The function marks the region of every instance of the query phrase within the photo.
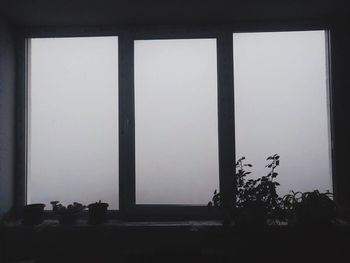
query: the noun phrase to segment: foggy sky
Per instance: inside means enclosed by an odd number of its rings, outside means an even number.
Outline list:
[[[219,187],[218,153],[217,73],[216,39],[194,39],[192,40],[157,40],[135,41],[135,129],[136,165],[136,203],[143,204],[206,204],[211,199],[213,191]]]

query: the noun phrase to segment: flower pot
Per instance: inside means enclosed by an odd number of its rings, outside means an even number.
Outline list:
[[[263,204],[257,201],[248,203],[242,208],[238,210],[237,209],[236,221],[236,225],[240,227],[256,228],[260,228],[266,226],[267,224],[267,211]]]
[[[23,216],[23,222],[21,222],[25,225],[35,225],[39,224],[43,222],[43,215],[45,204],[39,204],[41,203],[37,204],[24,205]]]
[[[302,202],[295,205],[295,211],[296,225],[303,226],[316,226],[320,227],[329,226],[332,224],[332,220],[336,219],[337,212],[337,208],[336,203],[332,200],[325,194],[321,194],[317,191],[313,191],[315,192],[308,193]]]
[[[72,211],[64,211],[66,212],[61,212],[57,214],[59,216],[57,216],[60,223],[60,224],[65,225],[74,225],[76,223],[79,213],[80,212]]]
[[[88,205],[89,211],[89,223],[92,224],[101,224],[105,222],[106,220],[108,203],[104,203],[98,202],[99,203],[95,203]]]
[[[332,209],[332,207],[324,207],[304,206],[300,205],[302,206],[296,208],[296,220],[295,224],[299,226],[330,226],[332,221],[335,217],[335,213]]]

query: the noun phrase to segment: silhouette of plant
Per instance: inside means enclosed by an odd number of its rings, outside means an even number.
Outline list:
[[[50,203],[52,204],[53,210],[54,215],[56,215],[60,223],[64,225],[68,225],[73,224],[75,223],[77,219],[79,214],[86,208],[86,206],[81,204],[82,203],[75,202],[72,204],[70,204],[66,207],[59,203],[59,201],[51,201]]]
[[[276,222],[276,220],[284,220],[283,202],[282,198],[278,196],[276,189],[280,184],[276,181],[277,174],[276,169],[280,163],[280,156],[276,154],[269,157],[266,159],[269,163],[265,166],[270,169],[267,175],[256,179],[249,179],[245,178],[252,172],[246,170],[248,166],[250,169],[254,165],[244,162],[245,156],[238,159],[235,165],[236,181],[237,190],[236,201],[233,209],[236,215],[236,220],[241,221],[246,221],[253,220],[252,224],[258,223],[258,221],[265,224],[268,219],[271,222]],[[209,206],[220,207],[221,205],[221,194],[215,189],[212,201],[208,203]]]
[[[317,190],[310,192],[292,192],[280,198],[277,193],[277,188],[280,184],[276,180],[278,173],[275,171],[280,164],[280,157],[277,153],[265,159],[269,162],[265,167],[270,169],[267,175],[256,179],[247,179],[247,175],[252,173],[248,169],[254,166],[245,162],[245,156],[238,159],[235,164],[236,186],[236,198],[235,203],[232,208],[237,223],[243,225],[262,225],[267,223],[274,224],[283,221],[287,221],[291,224],[304,225],[328,225],[336,218],[337,212],[337,204],[332,200],[333,194],[329,192],[321,193]],[[215,190],[211,201],[207,205],[221,208],[222,197],[219,191]]]
[[[280,185],[276,180],[277,174],[276,169],[280,163],[280,156],[276,154],[269,157],[266,159],[269,163],[265,166],[270,169],[267,175],[256,179],[251,179],[247,180],[246,177],[250,172],[245,170],[246,167],[252,167],[252,165],[244,163],[244,157],[240,158],[236,163],[237,192],[236,207],[245,213],[249,213],[253,216],[257,217],[256,220],[261,220],[264,224],[268,219],[271,223],[275,223],[278,219],[280,221],[284,220],[284,214],[282,204],[282,198],[278,196],[276,188]]]
[[[58,201],[53,201],[49,202],[51,203],[53,208],[53,212],[58,213],[75,213],[83,211],[86,207],[87,206],[80,204],[82,203],[75,202],[72,204],[70,204],[66,207],[59,203],[61,202]]]
[[[208,205],[210,207],[214,205],[214,207],[216,207],[217,208],[221,206],[222,198],[220,192],[219,192],[215,189],[212,199],[213,200],[209,202]]]
[[[300,192],[291,192],[283,197],[283,205],[287,215],[287,219],[289,220],[291,224],[302,225],[330,225],[332,221],[336,218],[338,208],[336,204],[332,199],[334,195],[328,191],[324,193],[321,193],[317,190],[313,190],[315,191],[302,193]]]

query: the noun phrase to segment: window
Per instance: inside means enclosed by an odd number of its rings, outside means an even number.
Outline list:
[[[51,200],[58,200],[65,204],[76,202],[87,204],[100,200],[109,203],[109,208],[124,213],[139,214],[163,211],[167,215],[204,213],[215,189],[233,202],[234,158],[245,156],[252,167],[252,176],[267,175],[266,158],[276,153],[282,156],[278,170],[279,194],[283,195],[291,191],[332,190],[330,116],[327,63],[327,31],[267,32],[260,33],[202,32],[197,34],[130,32],[125,31],[118,37],[31,38],[28,42],[27,137],[27,203],[45,203],[49,209]]]
[[[135,112],[136,204],[178,204],[205,205],[211,197],[213,189],[218,189],[219,181],[218,150],[217,78],[216,39],[186,39],[182,40],[143,40],[135,41]]]
[[[87,204],[101,200],[109,203],[111,209],[118,209],[118,52],[118,37],[78,37],[76,38],[56,38],[30,39],[29,46],[30,57],[29,61],[28,120],[28,150],[27,203],[46,203],[46,209],[51,209],[50,201],[57,200],[66,205],[73,202],[79,202]]]
[[[303,32],[238,33],[233,35],[234,63],[235,113],[236,141],[236,157],[245,156],[254,166],[252,170],[255,176],[261,176],[267,174],[266,157],[275,154],[279,154],[281,159],[277,181],[281,184],[279,188],[281,195],[287,194],[290,190],[299,191],[312,191],[317,189],[321,191],[332,191],[331,172],[330,135],[328,89],[326,51],[326,38],[325,31],[307,31]]]

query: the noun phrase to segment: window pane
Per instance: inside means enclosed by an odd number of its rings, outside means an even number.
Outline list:
[[[216,39],[194,39],[192,40],[157,40],[135,41],[135,83],[136,183],[136,203],[141,204],[205,204],[211,199],[214,189],[218,189],[218,142],[217,97],[217,72]]]
[[[118,208],[118,68],[118,37],[91,37],[87,38],[56,38],[30,39],[29,105],[28,191],[28,203],[44,202],[47,209],[51,209],[50,201],[57,200],[64,204],[79,202],[86,204],[100,200],[110,204],[110,209]]]
[[[277,180],[281,185],[279,189],[279,194],[287,194],[290,190],[299,191],[311,191],[317,189],[321,191],[332,190],[331,172],[329,117],[326,56],[326,40],[324,31],[308,31],[304,32],[247,33],[233,34],[234,50],[234,67],[236,142],[237,157],[245,156],[254,166],[252,170],[254,175],[259,177],[267,174],[266,157],[275,153],[281,156],[280,167],[276,170],[279,174]]]

